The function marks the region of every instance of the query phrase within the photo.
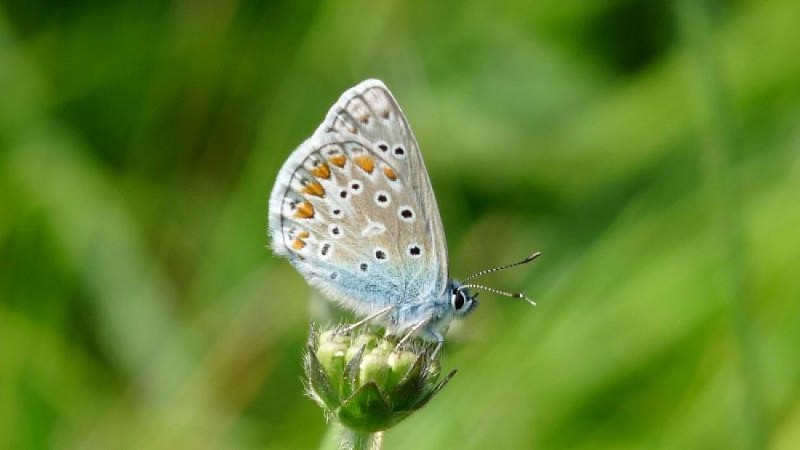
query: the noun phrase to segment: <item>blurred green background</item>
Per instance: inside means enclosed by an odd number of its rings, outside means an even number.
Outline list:
[[[444,364],[460,373],[434,402],[388,433],[385,448],[612,448],[797,449],[800,443],[800,3],[793,1],[545,1],[541,2],[299,1],[54,2],[41,0],[4,0],[0,6],[0,448],[179,449],[316,448],[327,429],[319,408],[304,396],[299,379],[301,353],[312,313],[311,290],[287,262],[274,258],[266,247],[266,201],[280,164],[315,128],[342,91],[367,77],[383,78],[403,106],[423,149],[447,231],[454,277],[521,258],[536,248],[545,255],[533,265],[486,280],[493,286],[525,290],[539,301],[538,308],[485,294],[480,308],[449,335]]]

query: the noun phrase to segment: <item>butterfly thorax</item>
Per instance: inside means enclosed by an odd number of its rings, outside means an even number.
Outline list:
[[[412,302],[399,304],[387,314],[385,319],[380,320],[391,334],[403,335],[415,329],[417,336],[429,341],[439,341],[447,330],[454,319],[463,317],[472,311],[477,304],[477,299],[466,290],[462,288],[459,282],[451,279],[448,282],[446,291],[442,294]]]

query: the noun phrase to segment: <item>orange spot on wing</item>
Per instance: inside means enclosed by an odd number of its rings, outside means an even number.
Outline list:
[[[314,209],[311,203],[307,201],[304,201],[298,205],[294,216],[297,218],[312,218],[314,215]]]
[[[359,166],[363,170],[369,174],[373,172],[375,164],[374,160],[371,156],[367,155],[359,155],[354,158],[355,164]]]
[[[298,251],[302,249],[306,246],[306,243],[301,239],[295,239],[292,243],[292,247],[294,250],[298,250]]]
[[[391,167],[385,166],[384,165],[383,170],[383,171],[385,175],[388,179],[392,181],[396,181],[397,180],[397,176],[393,169]]]
[[[330,156],[329,161],[333,164],[340,168],[344,167],[344,166],[346,162],[346,157],[341,154],[338,154]]]
[[[312,169],[311,172],[316,178],[326,179],[330,178],[330,170],[327,164],[323,163],[319,163],[321,164]]]
[[[300,239],[304,239],[309,237],[310,233],[306,230],[301,230],[303,231],[299,231],[296,235],[296,238]]]
[[[325,191],[321,184],[317,182],[310,182],[305,185],[303,189],[304,193],[317,196],[318,197],[325,197]]]

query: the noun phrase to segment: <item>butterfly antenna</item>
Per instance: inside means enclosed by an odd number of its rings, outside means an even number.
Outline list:
[[[478,284],[463,284],[457,289],[462,290],[470,288],[480,289],[499,295],[511,298],[515,298],[524,299],[528,302],[533,306],[536,306],[536,303],[531,299],[523,292],[510,292]]]
[[[537,251],[520,261],[510,264],[493,268],[482,270],[469,276],[461,281],[465,283],[471,280],[491,273],[506,270],[518,266],[526,264],[532,261],[542,254],[541,252]]]

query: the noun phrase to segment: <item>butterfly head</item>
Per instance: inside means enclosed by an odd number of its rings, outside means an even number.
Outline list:
[[[471,295],[467,287],[464,286],[456,280],[451,280],[448,291],[449,297],[449,305],[455,317],[464,317],[474,309],[478,305],[477,294]]]

